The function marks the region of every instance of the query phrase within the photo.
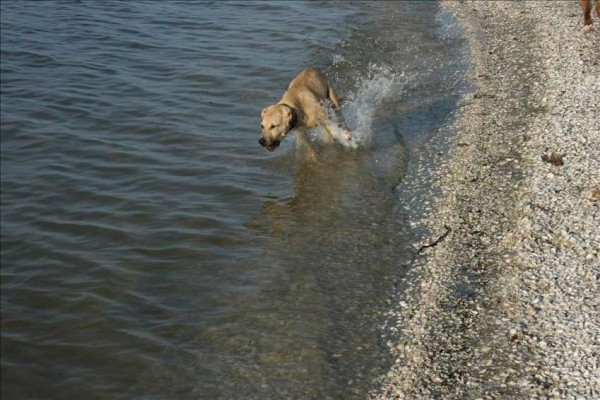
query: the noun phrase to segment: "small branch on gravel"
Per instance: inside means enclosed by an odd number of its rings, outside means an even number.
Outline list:
[[[451,232],[451,228],[446,225],[444,225],[446,232],[444,233],[437,239],[433,242],[432,243],[421,246],[417,252],[417,254],[420,254],[424,249],[436,246],[439,242],[440,242]]]

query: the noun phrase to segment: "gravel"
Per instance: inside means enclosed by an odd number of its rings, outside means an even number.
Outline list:
[[[404,289],[392,303],[386,328],[393,367],[370,396],[374,399],[420,399],[443,398],[470,399],[600,398],[600,29],[584,35],[579,1],[538,0],[513,2],[469,1],[444,1],[442,5],[453,12],[465,32],[470,46],[472,92],[465,95],[452,125],[446,128],[455,131],[447,160],[424,174],[433,175],[441,193],[433,199],[424,194],[420,201],[430,200],[433,207],[423,220],[411,222],[414,226],[424,223],[429,233],[417,247],[436,242],[450,227],[450,233],[435,245],[423,249],[401,285]]]

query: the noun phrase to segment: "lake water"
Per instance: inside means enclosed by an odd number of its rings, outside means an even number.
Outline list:
[[[365,398],[374,379],[387,371],[387,352],[379,327],[385,306],[413,253],[403,197],[398,189],[419,146],[442,126],[456,107],[465,44],[436,2],[275,2],[28,2],[2,1],[1,16],[1,399],[54,398],[92,399],[121,398],[166,399]],[[260,109],[277,101],[295,74],[309,65],[322,70],[343,100],[344,116],[361,144],[358,149],[319,146],[316,162],[295,149],[293,135],[273,154],[258,146]]]

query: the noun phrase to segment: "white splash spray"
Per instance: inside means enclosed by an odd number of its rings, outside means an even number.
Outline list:
[[[407,81],[405,74],[391,71],[390,68],[382,67],[372,64],[369,69],[369,72],[355,93],[350,93],[342,106],[342,112],[347,125],[352,133],[352,140],[346,140],[342,129],[334,134],[339,142],[347,149],[355,149],[359,147],[367,146],[373,139],[373,120],[378,107],[385,98],[391,95],[396,96],[400,95]],[[334,115],[329,114],[335,119]]]

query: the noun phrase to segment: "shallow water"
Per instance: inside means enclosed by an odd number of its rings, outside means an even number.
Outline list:
[[[2,398],[364,398],[373,379],[386,370],[385,344],[377,327],[385,304],[412,254],[401,194],[395,192],[419,143],[436,132],[455,108],[461,80],[463,42],[449,26],[452,21],[431,2],[284,2],[1,2],[1,230]],[[258,145],[260,109],[277,101],[295,74],[309,65],[323,70],[342,99],[345,118],[361,146],[356,149],[318,146],[318,161],[309,161],[289,137],[276,152],[268,153]]]

